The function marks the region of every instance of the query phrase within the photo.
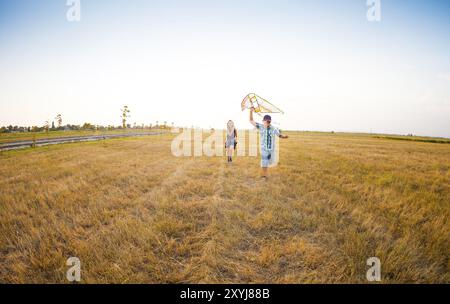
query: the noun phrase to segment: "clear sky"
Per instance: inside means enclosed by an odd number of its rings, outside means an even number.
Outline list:
[[[248,128],[247,113],[240,110],[240,102],[247,93],[253,92],[267,99],[285,111],[285,115],[273,115],[281,129],[371,132],[426,135],[450,137],[450,1],[381,0],[381,22],[369,22],[366,17],[368,7],[365,0],[255,1],[201,1],[81,0],[81,22],[68,22],[66,0],[0,0],[0,125],[41,125],[61,113],[65,123],[120,124],[120,108],[125,104],[131,108],[130,123],[147,124],[165,120],[181,126],[224,127],[228,119],[234,119],[238,128]]]

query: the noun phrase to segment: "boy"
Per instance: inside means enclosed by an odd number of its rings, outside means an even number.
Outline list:
[[[273,162],[274,157],[273,156],[275,149],[275,136],[285,139],[289,137],[286,135],[282,135],[279,129],[271,126],[271,118],[269,115],[265,115],[263,119],[263,124],[257,123],[253,120],[253,114],[254,110],[253,106],[250,110],[250,123],[258,129],[260,134],[260,146],[261,158],[262,178],[267,178],[268,174],[268,168]]]

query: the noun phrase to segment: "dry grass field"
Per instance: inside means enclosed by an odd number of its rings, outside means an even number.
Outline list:
[[[280,165],[272,170],[269,181],[259,179],[259,159],[254,157],[239,157],[229,166],[224,157],[173,157],[169,146],[174,135],[165,135],[70,144],[4,152],[0,156],[0,283],[66,283],[66,258],[73,256],[80,257],[83,283],[366,283],[367,258],[374,256],[381,260],[382,283],[437,282],[450,283],[449,239],[450,235],[450,144],[390,140],[361,135],[298,132],[289,134],[290,138],[281,142]]]

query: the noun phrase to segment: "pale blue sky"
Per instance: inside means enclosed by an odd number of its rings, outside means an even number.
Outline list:
[[[65,123],[120,124],[120,107],[127,103],[132,111],[130,121],[148,124],[157,120],[204,127],[222,127],[229,118],[235,120],[238,127],[248,128],[247,113],[240,112],[240,102],[247,93],[254,92],[271,101],[285,111],[286,115],[273,115],[282,129],[351,131],[428,135],[450,137],[450,1],[381,0],[381,22],[367,22],[367,0],[255,1],[171,1],[81,0],[81,22],[68,22],[66,0],[0,0],[0,125],[41,125],[61,112]]]

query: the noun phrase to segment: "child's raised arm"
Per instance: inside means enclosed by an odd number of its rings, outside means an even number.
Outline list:
[[[256,124],[253,118],[254,107],[252,107],[250,108],[250,112],[249,116],[250,115],[249,119],[251,124],[256,127]]]

